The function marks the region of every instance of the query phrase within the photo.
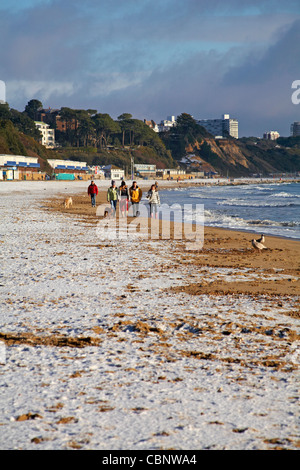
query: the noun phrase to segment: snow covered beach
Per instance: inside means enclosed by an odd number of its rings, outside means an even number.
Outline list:
[[[0,183],[1,245],[0,301],[1,321],[0,333],[1,409],[0,445],[2,449],[93,449],[97,450],[194,449],[296,449],[299,445],[298,345],[299,305],[299,277],[294,254],[299,252],[299,242],[289,242],[287,253],[281,239],[273,241],[272,251],[265,254],[236,250],[235,238],[246,239],[248,235],[212,229],[206,232],[204,249],[199,253],[185,251],[182,240],[149,240],[136,237],[122,240],[99,240],[87,196],[85,202],[86,182],[64,182],[10,183]],[[64,194],[74,196],[74,212],[59,209]],[[260,290],[262,279],[270,290]],[[48,203],[51,198],[55,201],[50,211]],[[226,291],[220,292],[219,285],[226,286]],[[243,255],[249,264],[240,262]]]

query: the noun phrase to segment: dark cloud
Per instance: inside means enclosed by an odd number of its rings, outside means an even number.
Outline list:
[[[47,106],[56,107],[93,108],[116,117],[123,112],[129,112],[139,118],[161,120],[167,116],[188,112],[199,118],[217,117],[226,112],[239,119],[241,133],[260,135],[271,126],[282,133],[286,133],[299,110],[291,101],[291,82],[300,78],[299,63],[299,4],[292,0],[285,2],[273,0],[245,2],[238,1],[170,0],[154,2],[147,0],[110,1],[104,0],[36,2],[30,9],[28,0],[26,8],[21,5],[10,10],[2,7],[0,23],[0,43],[7,45],[0,50],[1,77],[7,84],[7,100],[12,107],[22,110],[29,99],[38,98]]]

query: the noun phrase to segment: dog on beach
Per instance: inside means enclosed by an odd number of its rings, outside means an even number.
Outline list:
[[[65,199],[64,202],[64,207],[66,208],[70,208],[68,207],[72,206],[72,199],[73,198],[69,197]]]

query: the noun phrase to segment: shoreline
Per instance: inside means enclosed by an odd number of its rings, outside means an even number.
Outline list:
[[[165,239],[162,234],[167,221],[161,220],[154,221],[149,218],[141,217],[141,220],[127,217],[127,237],[130,241],[130,227],[136,230],[135,223],[143,222],[146,227],[147,234],[144,240],[160,244],[169,242],[176,245],[177,261],[178,266],[182,266],[189,262],[203,270],[205,267],[244,271],[259,278],[254,283],[245,279],[234,284],[229,280],[221,285],[213,284],[205,287],[201,292],[209,292],[215,290],[224,293],[224,288],[228,292],[234,292],[241,293],[248,292],[245,286],[250,286],[250,292],[254,295],[266,293],[267,294],[300,296],[300,240],[276,236],[266,236],[266,243],[267,249],[261,252],[253,248],[251,243],[253,232],[208,226],[203,226],[203,245],[197,240],[198,245],[194,244],[193,236],[195,231],[191,223],[184,225],[184,232],[181,232],[183,225],[179,222],[170,222],[170,239]],[[73,199],[73,206],[69,209],[64,209],[62,195],[47,200],[45,209],[61,213],[69,217],[75,217],[88,226],[96,226],[103,218],[96,215],[97,208],[91,208],[90,199],[86,194],[77,194]],[[97,199],[97,205],[106,204],[106,192],[100,189]],[[95,241],[95,245],[103,246],[104,241],[100,237]],[[119,218],[117,214],[116,219],[111,219],[118,229]],[[198,292],[199,285],[194,285],[191,291]],[[152,238],[152,233],[159,234],[157,238]],[[175,237],[179,233],[183,237]],[[151,226],[151,220],[156,225]],[[118,235],[114,241],[118,242]],[[274,280],[279,275],[280,279]],[[151,233],[152,229],[157,231]]]
[[[252,177],[238,177],[232,178],[226,177],[212,178],[208,178],[178,179],[180,180],[174,179],[168,180],[159,178],[141,179],[137,177],[133,180],[131,178],[125,179],[128,186],[135,180],[141,186],[150,186],[157,181],[161,190],[169,189],[173,186],[177,187],[182,185],[182,187],[190,187],[200,185],[219,185],[221,186],[226,185],[230,186],[239,185],[264,184],[275,184],[300,183],[300,176],[295,176],[293,177],[275,177],[271,178],[267,177],[258,178]],[[111,181],[110,179],[99,179],[90,177],[92,178],[84,180],[6,180],[0,180],[0,193],[1,191],[1,186],[6,184],[11,185],[15,184],[36,185],[47,184],[52,185],[55,183],[75,185],[73,184],[83,184],[88,185],[90,181],[94,180],[98,186],[104,183],[105,188],[109,186]],[[122,181],[120,180],[116,180],[117,183]]]
[[[204,228],[218,229],[220,230],[237,232],[251,234],[257,234],[257,236],[264,231],[259,232],[249,229],[237,228],[233,228],[223,227],[211,225],[207,225],[204,223]],[[106,187],[104,191],[101,187],[99,193],[97,197],[97,206],[107,203],[106,198]],[[295,241],[300,243],[300,238],[290,237],[283,235],[267,234],[268,238],[272,238]],[[162,185],[158,182],[159,187],[159,191],[163,191],[173,189],[173,188],[169,186],[179,187],[176,182],[168,182],[171,184],[167,186]],[[87,198],[87,191],[81,191],[71,197],[76,198]],[[87,203],[85,211],[90,215],[96,212],[91,210]],[[59,197],[63,198],[65,196],[64,193],[57,193],[55,197]],[[68,212],[73,212],[73,208],[65,210]],[[110,183],[109,181],[106,181],[108,187]],[[143,186],[139,183],[144,192]],[[195,225],[193,221],[190,225]],[[145,180],[141,182],[146,183]],[[84,214],[80,211],[82,215]],[[126,185],[129,186],[129,183]],[[150,188],[149,182],[148,182]]]
[[[228,180],[228,178],[210,179],[207,178],[191,180],[183,180],[179,181],[173,180],[168,181],[159,179],[148,180],[140,179],[135,179],[144,191],[149,189],[151,185],[156,181],[158,182],[159,191],[167,191],[176,188],[182,189],[203,186],[212,186],[216,185],[223,186],[227,186],[261,184],[273,184],[300,183],[300,179],[296,176],[293,178],[264,178],[266,179],[244,177],[236,178],[234,182]],[[10,189],[16,183],[15,191],[19,192],[19,185],[25,183],[24,191],[31,190],[31,191],[38,190],[39,191],[42,184],[47,184],[43,189],[45,191],[54,189],[53,198],[59,194],[62,198],[66,190],[71,192],[66,194],[74,196],[86,194],[88,183],[92,180],[58,181],[54,180],[44,181],[40,180],[36,181],[0,181],[0,194],[6,192],[5,189]],[[221,227],[217,225],[205,225],[205,227],[209,227],[217,229],[243,233],[256,234],[264,231],[258,231],[251,229],[227,227]],[[106,191],[110,184],[110,180],[95,180],[96,184],[100,187],[99,192],[104,191],[104,200],[102,196],[100,203],[106,202],[105,199]],[[300,238],[285,235],[267,234],[269,239],[271,237],[288,240],[300,241]],[[133,180],[126,180],[128,188]],[[55,184],[61,187],[55,190]]]

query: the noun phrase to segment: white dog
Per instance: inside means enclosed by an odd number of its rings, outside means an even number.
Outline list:
[[[64,202],[64,207],[66,208],[70,208],[68,207],[72,206],[72,199],[73,198],[70,197],[66,198]]]

